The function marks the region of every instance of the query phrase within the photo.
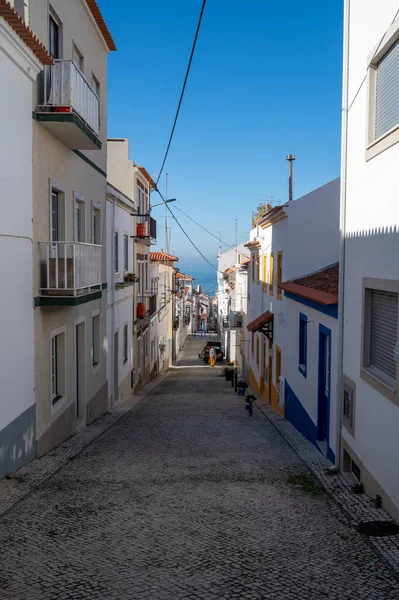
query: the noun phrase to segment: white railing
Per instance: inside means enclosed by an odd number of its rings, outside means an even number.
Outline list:
[[[43,103],[40,107],[53,109],[62,108],[72,110],[77,113],[97,135],[99,132],[99,97],[84,75],[72,60],[56,60],[55,64],[44,69],[44,76]]]
[[[40,288],[42,292],[52,295],[59,293],[63,295],[78,295],[93,286],[102,285],[102,246],[91,244],[72,242],[39,242],[40,254]]]

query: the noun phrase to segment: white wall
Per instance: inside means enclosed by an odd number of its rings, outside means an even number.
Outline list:
[[[32,84],[41,66],[4,20],[0,16],[0,65],[3,84],[0,96],[0,183],[1,191],[0,216],[0,274],[3,292],[0,298],[0,312],[2,316],[2,328],[0,350],[0,377],[1,385],[0,408],[0,431],[17,417],[34,404],[34,358],[32,228]]]
[[[362,295],[362,277],[399,280],[398,250],[399,246],[399,213],[397,167],[399,163],[399,144],[394,145],[370,160],[365,161],[366,141],[366,121],[368,109],[367,99],[368,87],[367,80],[361,88],[349,114],[348,130],[345,286],[344,309],[345,328],[344,343],[344,373],[356,383],[356,409],[354,438],[344,427],[342,435],[359,460],[396,506],[399,515],[399,481],[397,463],[393,458],[399,456],[399,407],[360,378],[360,366]],[[397,0],[387,0],[382,3],[376,3],[372,0],[351,0],[350,36],[349,98],[351,102],[364,76],[368,58],[390,25],[397,10]]]

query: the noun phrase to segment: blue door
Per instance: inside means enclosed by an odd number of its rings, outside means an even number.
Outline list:
[[[330,380],[331,358],[331,330],[319,324],[319,363],[318,370],[319,374],[318,383],[318,440],[329,442],[329,420],[330,398]]]

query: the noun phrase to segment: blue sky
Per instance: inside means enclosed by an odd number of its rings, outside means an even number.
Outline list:
[[[286,153],[296,153],[294,195],[298,197],[339,175],[343,2],[251,0],[208,0],[180,116],[165,171],[169,173],[169,197],[175,197],[183,210],[214,232],[221,231],[225,242],[234,243],[234,219],[238,218],[239,241],[243,241],[248,234],[252,212],[265,196],[273,196],[275,200],[286,201],[288,193]],[[121,0],[117,3],[106,0],[99,0],[100,7],[116,42],[118,52],[110,54],[108,66],[108,136],[130,138],[131,158],[154,175],[159,170],[174,117],[202,0]],[[217,252],[217,242],[176,211],[177,217],[204,254],[213,260]],[[196,252],[174,224],[171,235],[171,250],[180,257],[183,265],[196,261]],[[163,207],[154,209],[159,229],[159,247],[163,247]]]

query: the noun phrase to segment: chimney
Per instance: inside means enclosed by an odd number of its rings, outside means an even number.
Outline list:
[[[295,160],[295,156],[296,155],[290,154],[286,156],[286,160],[289,162],[289,201],[293,201],[293,161]]]

